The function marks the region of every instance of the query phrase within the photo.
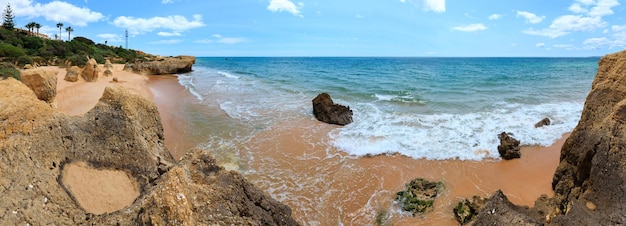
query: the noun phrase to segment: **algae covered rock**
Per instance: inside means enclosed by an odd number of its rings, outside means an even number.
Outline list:
[[[443,191],[444,187],[443,182],[431,182],[427,180],[421,178],[417,178],[404,185],[406,189],[397,193],[396,199],[400,204],[403,210],[411,212],[415,215],[421,213],[429,212],[433,210],[433,204],[436,197]]]
[[[474,219],[478,212],[487,201],[487,199],[478,196],[474,196],[470,199],[465,199],[459,202],[458,204],[453,210],[456,220],[462,225],[466,224]]]

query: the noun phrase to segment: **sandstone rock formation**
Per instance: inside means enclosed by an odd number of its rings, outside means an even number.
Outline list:
[[[92,82],[97,81],[99,73],[99,71],[96,60],[92,58],[88,60],[84,68],[81,73],[81,77],[86,81],[88,82]]]
[[[191,56],[179,56],[175,57],[171,57],[163,58],[158,60],[146,62],[142,62],[136,61],[132,64],[125,65],[124,70],[131,68],[133,72],[141,74],[155,75],[170,74],[177,74],[191,72],[192,70],[192,65],[195,64],[195,57]]]
[[[312,100],[313,106],[313,112],[316,118],[320,121],[325,122],[331,124],[346,125],[352,122],[353,111],[348,107],[340,105],[334,103],[329,94],[325,93],[322,93]]]
[[[81,75],[81,70],[79,67],[75,66],[72,66],[67,68],[66,74],[64,78],[65,81],[74,82],[78,81],[78,77],[80,73]]]
[[[47,70],[29,69],[21,72],[21,79],[24,84],[34,91],[37,97],[41,100],[51,103],[53,102],[56,96],[57,92],[57,78],[56,73]]]
[[[485,204],[487,200],[486,198],[482,198],[478,196],[473,196],[472,199],[466,199],[458,203],[458,205],[453,210],[456,220],[462,225],[468,223],[474,219],[478,212]]]
[[[499,141],[500,139],[500,144],[498,147],[498,151],[501,157],[506,160],[510,160],[515,158],[519,158],[521,157],[520,146],[519,148],[520,141],[515,139],[505,132],[502,132],[502,133],[498,135]]]
[[[141,224],[170,225],[294,225],[298,224],[290,217],[290,209],[272,199],[257,189],[236,172],[229,172],[215,165],[215,160],[201,151],[190,152],[180,163],[175,163],[163,143],[164,134],[157,109],[151,101],[130,94],[121,87],[107,88],[97,105],[89,112],[81,116],[69,116],[57,112],[46,103],[37,99],[31,90],[17,80],[7,79],[0,82],[0,166],[0,193],[2,197],[0,204],[0,225],[80,225],[118,225]],[[120,170],[126,172],[136,180],[141,194],[132,205],[117,211],[98,215],[87,212],[80,207],[61,183],[61,172],[65,165],[73,162],[84,162],[96,169]]]
[[[551,125],[551,120],[547,117],[543,119],[535,124],[534,127],[537,128]]]
[[[113,76],[113,72],[109,69],[105,69],[105,71],[103,73],[104,76],[108,77]]]
[[[625,149],[626,145],[626,51],[607,55],[601,58],[596,76],[592,84],[592,89],[587,97],[579,123],[566,141],[561,150],[560,161],[551,184],[555,193],[553,198],[542,197],[537,200],[534,208],[519,213],[531,218],[518,218],[516,225],[550,224],[555,225],[626,225],[626,153]],[[477,222],[480,226],[506,221],[506,215],[499,219],[487,218],[487,214],[491,211],[490,207],[484,207],[480,211]],[[492,198],[491,202],[507,203],[501,198]]]

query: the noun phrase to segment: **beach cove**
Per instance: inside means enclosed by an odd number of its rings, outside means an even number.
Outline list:
[[[331,144],[331,136],[342,128],[316,121],[305,106],[296,106],[303,114],[293,121],[259,125],[249,129],[237,120],[245,121],[243,114],[254,115],[251,111],[228,112],[231,102],[217,103],[220,98],[230,101],[229,97],[220,97],[218,93],[202,96],[199,101],[197,87],[202,78],[182,74],[177,78],[162,78],[148,83],[152,90],[161,94],[155,100],[161,111],[174,112],[172,118],[183,119],[178,121],[171,121],[175,126],[164,125],[177,131],[169,134],[186,134],[178,139],[169,139],[166,134],[166,145],[173,147],[193,144],[212,153],[225,168],[241,171],[250,180],[278,200],[290,206],[296,219],[305,225],[364,224],[375,224],[377,216],[388,223],[437,224],[455,225],[452,210],[460,200],[476,195],[487,197],[500,188],[514,204],[533,206],[536,198],[543,194],[552,196],[552,178],[559,161],[560,148],[569,133],[561,134],[550,146],[527,145],[522,148],[522,158],[510,161],[487,158],[479,161],[454,159],[432,160],[411,158],[400,154],[376,154],[364,156],[350,155]],[[398,204],[393,202],[396,192],[404,188],[404,183],[418,177],[444,182],[446,189],[443,195],[435,200],[435,212],[415,217],[400,211]],[[245,72],[215,70],[213,90],[236,89],[219,87],[229,80],[244,80]],[[169,148],[174,156],[181,156],[181,148]],[[194,73],[207,71],[197,64]],[[247,137],[239,135],[247,132],[254,134]],[[244,96],[238,98],[248,102]],[[284,114],[280,109],[277,114]],[[262,118],[267,115],[256,115]]]

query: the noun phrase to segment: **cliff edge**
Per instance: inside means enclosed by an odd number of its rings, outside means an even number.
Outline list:
[[[526,216],[530,218],[517,217],[517,219],[530,219],[512,222],[497,216],[503,210],[496,207],[509,201],[501,198],[492,198],[488,207],[481,210],[475,223],[477,225],[484,225],[496,223],[505,223],[519,225],[539,225],[543,224],[562,225],[626,225],[626,51],[616,53],[607,55],[601,58],[597,74],[592,84],[592,88],[586,100],[580,121],[561,149],[560,162],[555,173],[552,184],[555,194],[553,198],[542,197],[537,200],[533,209],[521,211],[514,211],[516,216]]]
[[[273,199],[247,181],[239,173],[227,171],[215,164],[215,160],[201,150],[192,151],[177,164],[163,145],[163,130],[156,106],[146,99],[130,94],[121,87],[107,88],[97,105],[89,112],[81,116],[68,116],[54,110],[49,104],[37,99],[34,92],[16,79],[0,80],[0,186],[0,225],[44,225],[48,224],[73,225],[79,224],[110,225],[152,224],[161,225],[298,225],[291,217],[291,209]],[[123,172],[134,180],[139,190],[139,197],[123,209],[103,214],[93,214],[83,209],[63,182],[63,168],[72,163],[82,163],[94,169],[105,169]]]

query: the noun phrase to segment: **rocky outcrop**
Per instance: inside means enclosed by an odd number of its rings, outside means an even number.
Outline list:
[[[86,81],[89,82],[93,82],[97,81],[99,75],[99,71],[96,60],[92,58],[88,60],[84,68],[81,73],[81,77]]]
[[[141,74],[155,75],[170,74],[177,74],[191,72],[192,70],[192,65],[195,64],[195,57],[191,56],[179,56],[173,57],[161,58],[157,60],[146,62],[135,61],[133,64],[129,64],[125,65],[124,70],[132,69],[133,72]]]
[[[525,224],[548,223],[554,225],[621,225],[626,224],[626,198],[625,194],[626,188],[626,131],[626,51],[610,54],[601,58],[596,76],[592,84],[592,88],[585,102],[579,123],[568,138],[561,149],[560,162],[553,177],[552,186],[555,192],[554,197],[549,199],[544,196],[537,200],[533,211],[538,214],[524,212],[520,213],[531,218],[520,218],[516,224]],[[477,224],[482,225],[497,223],[503,221],[488,218],[489,207],[485,207],[478,216]]]
[[[329,94],[325,93],[322,93],[312,100],[313,106],[313,112],[316,118],[320,121],[325,122],[331,124],[342,125],[346,125],[352,122],[353,111],[348,107],[337,104],[334,103]]]
[[[38,99],[42,100],[49,103],[53,102],[56,96],[57,92],[57,73],[50,71],[46,70],[30,69],[21,72],[21,81],[32,90],[33,90]]]
[[[519,148],[520,141],[515,139],[507,133],[506,132],[502,132],[502,133],[498,135],[499,141],[500,139],[500,144],[497,148],[500,155],[503,159],[508,160],[521,157],[520,146]]]
[[[64,78],[65,81],[74,82],[78,81],[79,74],[81,74],[81,70],[79,67],[75,66],[72,66],[67,68],[66,74]]]
[[[510,202],[504,194],[500,190],[496,191],[482,207],[478,213],[473,225],[535,225],[539,226],[545,223],[542,219],[542,216],[537,212],[525,206],[517,206]]]
[[[70,116],[57,112],[48,104],[37,99],[31,90],[17,80],[7,79],[0,82],[0,166],[0,191],[2,198],[0,205],[0,225],[79,225],[151,224],[162,225],[296,225],[295,221],[290,217],[290,209],[274,200],[248,182],[239,173],[227,171],[215,164],[215,160],[201,151],[192,152],[179,163],[175,163],[163,143],[164,136],[158,111],[152,102],[130,94],[121,87],[107,87],[97,105],[83,116]],[[87,212],[78,205],[61,182],[61,172],[65,165],[76,162],[84,162],[94,169],[108,169],[124,171],[136,180],[141,195],[129,206],[117,211],[98,215]]]
[[[538,128],[551,125],[551,121],[550,119],[546,117],[547,118],[545,118],[538,122],[533,126],[536,128]]]
[[[443,183],[439,182],[431,182],[427,180],[420,178],[416,178],[405,185],[405,190],[401,191],[396,194],[396,199],[400,204],[403,210],[410,212],[414,215],[432,211],[434,207],[433,208],[434,201],[443,190],[444,188]]]
[[[473,196],[472,199],[466,199],[458,203],[456,207],[453,210],[456,221],[463,225],[472,221],[485,204],[487,200],[486,198],[482,198],[478,196]]]

